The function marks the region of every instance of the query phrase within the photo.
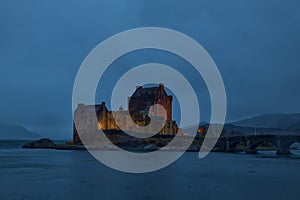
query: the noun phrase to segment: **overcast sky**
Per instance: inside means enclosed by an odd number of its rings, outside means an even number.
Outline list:
[[[0,90],[1,96],[0,111],[0,122],[22,125],[32,131],[48,137],[71,137],[72,131],[72,90],[76,73],[87,54],[97,45],[108,37],[125,30],[138,27],[151,26],[166,27],[185,33],[203,45],[214,60],[222,75],[226,88],[228,103],[227,120],[231,121],[265,113],[291,113],[300,112],[300,80],[299,76],[300,68],[300,0],[236,0],[176,1],[172,0],[158,1],[131,0],[107,1],[70,1],[52,0],[46,1],[0,0]],[[149,62],[159,62],[175,66],[184,65],[184,61],[166,53],[147,51],[134,53],[116,61],[106,77],[114,75],[121,76],[120,66],[132,66]],[[99,101],[108,99],[114,82],[117,78],[107,79],[106,84],[107,90],[98,95]],[[208,97],[203,97],[201,104],[204,120],[208,119],[210,105]],[[204,86],[203,93],[197,96],[208,96]]]

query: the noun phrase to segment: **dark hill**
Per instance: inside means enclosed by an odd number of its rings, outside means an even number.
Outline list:
[[[246,127],[269,128],[285,129],[286,130],[293,128],[293,130],[300,127],[300,114],[270,114],[266,115],[262,115],[243,120],[231,123],[232,124],[238,126]]]
[[[37,134],[31,132],[25,128],[21,126],[16,125],[12,125],[8,124],[0,123],[0,140],[28,140],[37,139],[41,138],[41,136]]]
[[[300,121],[296,123],[290,126],[289,125],[289,130],[300,131]]]

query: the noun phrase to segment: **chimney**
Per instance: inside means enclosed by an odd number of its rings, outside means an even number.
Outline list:
[[[164,84],[162,83],[159,84],[159,88],[162,92],[164,89]]]
[[[83,103],[79,103],[78,106],[78,108],[83,108],[84,106],[84,104]]]
[[[136,86],[136,90],[140,89],[141,88],[143,87],[141,86]]]

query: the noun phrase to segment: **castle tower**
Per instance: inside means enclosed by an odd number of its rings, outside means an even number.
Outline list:
[[[128,97],[128,108],[131,115],[136,121],[140,121],[143,120],[149,116],[149,110],[151,106],[155,104],[159,104],[163,106],[166,111],[166,119],[164,120],[171,121],[172,121],[172,100],[173,100],[172,96],[168,96],[165,90],[164,85],[162,83],[158,85],[160,86],[154,87],[147,87],[137,86],[135,91],[131,97]],[[163,111],[159,109],[155,109],[153,115],[156,116],[163,116]]]

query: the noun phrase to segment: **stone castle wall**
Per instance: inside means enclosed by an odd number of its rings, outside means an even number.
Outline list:
[[[159,133],[162,134],[176,134],[179,129],[176,122],[172,120],[172,96],[167,95],[162,84],[160,84],[159,87],[145,88],[137,87],[136,92],[132,96],[128,98],[128,105],[129,111],[126,111],[121,108],[117,111],[109,111],[103,101],[101,105],[89,105],[79,104],[77,108],[74,113],[74,122],[73,143],[80,143],[80,139],[77,131],[85,132],[86,133],[97,130],[121,130],[114,119],[123,124],[119,124],[124,131],[131,130],[136,126],[147,126],[147,117],[150,107],[154,104],[158,104],[162,105],[165,109],[166,113],[166,118],[161,118],[161,116],[164,116],[161,109],[154,108],[151,113],[153,123],[159,123],[160,120],[166,120],[165,124]]]

